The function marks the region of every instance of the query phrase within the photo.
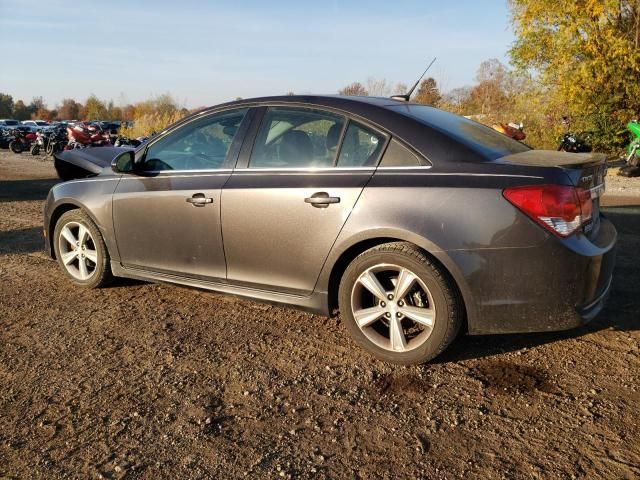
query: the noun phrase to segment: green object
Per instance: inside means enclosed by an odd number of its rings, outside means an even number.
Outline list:
[[[640,159],[640,123],[632,121],[627,124],[627,129],[636,137],[630,143],[627,148],[627,152],[629,156],[627,162],[631,158],[634,151],[636,156]]]
[[[634,135],[640,139],[640,123],[639,123],[635,121],[630,121],[627,125],[628,130],[632,132]]]

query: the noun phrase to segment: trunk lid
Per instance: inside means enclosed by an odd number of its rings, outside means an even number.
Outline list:
[[[590,239],[597,235],[600,223],[600,199],[605,191],[605,179],[607,171],[606,155],[598,153],[571,153],[537,150],[528,151],[509,155],[499,159],[499,163],[537,167],[546,167],[562,169],[569,179],[573,186],[589,192],[592,200],[592,218],[590,222],[584,224],[583,231]]]

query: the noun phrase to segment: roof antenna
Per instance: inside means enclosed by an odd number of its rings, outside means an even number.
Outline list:
[[[412,94],[418,85],[421,80],[436,60],[436,56],[434,58],[427,67],[423,73],[418,79],[413,86],[406,94],[402,95],[394,95],[390,97],[393,99],[398,100],[402,100],[406,102],[408,102]]]

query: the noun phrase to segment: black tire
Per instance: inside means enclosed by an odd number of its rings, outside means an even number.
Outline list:
[[[9,149],[14,153],[18,154],[22,153],[22,145],[21,143],[14,140],[9,143]]]
[[[343,274],[339,288],[339,307],[342,320],[354,340],[365,350],[382,361],[407,365],[424,363],[436,357],[456,338],[463,321],[464,309],[454,286],[447,272],[443,272],[424,252],[412,244],[404,242],[396,242],[379,245],[364,252],[351,262]],[[435,319],[426,340],[417,341],[417,346],[409,350],[400,352],[381,347],[366,336],[355,321],[352,306],[352,293],[361,274],[371,268],[383,264],[389,264],[406,269],[415,274],[428,290],[433,302],[429,307],[435,310]],[[383,317],[379,320],[386,321]]]
[[[55,142],[50,141],[47,146],[45,151],[46,155],[50,156],[53,155],[54,151]]]
[[[97,227],[87,214],[81,210],[77,209],[64,213],[58,220],[55,227],[53,237],[53,244],[56,258],[65,275],[70,279],[73,284],[85,288],[97,288],[107,284],[113,279],[110,267],[110,257],[102,235]],[[61,244],[61,237],[64,226],[79,225],[84,226],[90,233],[97,257],[94,270],[90,277],[84,280],[75,277],[64,264],[62,259]]]
[[[40,148],[38,145],[33,145],[30,150],[31,155],[36,156],[39,154]]]

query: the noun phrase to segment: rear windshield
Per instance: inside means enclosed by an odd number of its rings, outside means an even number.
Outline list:
[[[394,105],[389,108],[415,119],[422,123],[443,133],[476,151],[489,160],[493,160],[508,155],[530,150],[530,147],[473,120],[438,109],[422,105],[407,104],[409,105]]]

